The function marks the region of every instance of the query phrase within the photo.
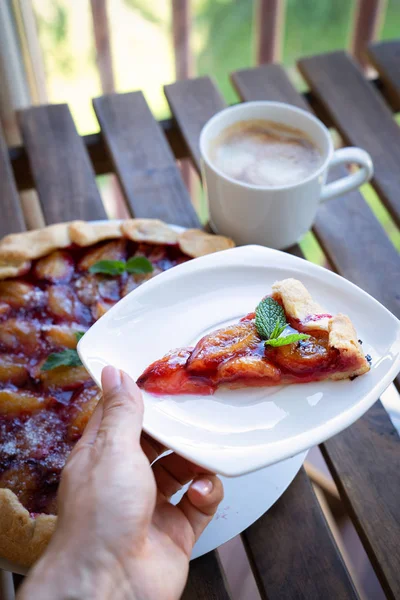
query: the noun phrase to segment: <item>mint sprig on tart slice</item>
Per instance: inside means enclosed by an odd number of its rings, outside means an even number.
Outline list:
[[[265,340],[265,345],[269,345],[273,347],[278,347],[298,342],[299,341],[308,339],[310,336],[306,334],[294,333],[295,334],[282,335],[288,324],[286,320],[285,312],[280,304],[271,297],[265,297],[258,305],[256,309],[255,325],[258,333],[263,340]]]

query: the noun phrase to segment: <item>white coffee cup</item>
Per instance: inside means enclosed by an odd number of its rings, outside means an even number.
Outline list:
[[[335,150],[328,130],[321,121],[306,111],[284,103],[263,101],[240,104],[223,110],[210,119],[203,128],[200,137],[203,178],[206,186],[209,208],[210,224],[215,232],[233,238],[238,245],[249,244],[258,244],[278,249],[286,248],[297,242],[311,227],[315,218],[319,202],[327,200],[355,189],[371,178],[373,173],[373,166],[370,154],[359,148],[351,147]],[[210,156],[210,150],[213,143],[227,127],[239,122],[256,120],[260,119],[280,123],[303,131],[322,153],[322,162],[313,173],[301,181],[278,187],[259,186],[236,180],[223,173],[213,162]],[[336,165],[354,163],[360,166],[358,170],[326,185],[328,169]]]

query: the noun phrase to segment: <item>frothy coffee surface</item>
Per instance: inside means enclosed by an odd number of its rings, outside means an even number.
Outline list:
[[[300,182],[313,173],[322,164],[322,156],[319,150],[303,131],[282,124],[264,120],[253,120],[239,122],[225,129],[212,143],[210,150],[210,157],[215,166],[231,178],[250,184],[262,186],[277,187]]]

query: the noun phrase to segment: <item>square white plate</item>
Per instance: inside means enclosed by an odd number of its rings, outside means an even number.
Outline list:
[[[144,392],[145,410],[144,429],[163,444],[203,467],[226,476],[238,476],[293,456],[323,441],[351,424],[372,405],[395,377],[400,368],[400,321],[373,298],[351,283],[330,271],[288,254],[258,246],[246,246],[228,250],[189,261],[161,274],[130,293],[93,325],[78,344],[78,352],[84,364],[99,385],[102,368],[109,363],[124,370],[135,380],[147,366],[173,348],[194,345],[204,334],[233,322],[254,309],[276,280],[293,277],[302,281],[317,301],[330,313],[342,312],[350,316],[363,343],[363,350],[372,356],[372,367],[370,372],[354,380],[319,382],[272,387],[234,390],[217,390],[214,396],[169,396],[157,397]]]

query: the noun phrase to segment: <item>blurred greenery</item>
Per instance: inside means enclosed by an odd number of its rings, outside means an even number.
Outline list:
[[[40,40],[43,48],[51,101],[65,101],[69,103],[81,134],[93,130],[95,121],[90,99],[99,93],[89,2],[78,0],[33,0],[39,27]],[[168,108],[161,88],[174,79],[173,46],[171,42],[171,0],[112,0],[108,4],[115,73],[119,91],[142,88],[157,118],[168,116]],[[228,103],[237,102],[237,97],[229,80],[229,72],[255,65],[255,44],[256,0],[191,0],[192,20],[191,40],[194,57],[194,72],[199,75],[212,75]],[[286,0],[285,18],[282,45],[282,61],[288,69],[290,77],[300,91],[307,87],[295,68],[296,60],[304,56],[349,48],[350,35],[354,20],[356,0]],[[366,184],[361,190],[374,213],[384,227],[396,247],[400,250],[400,233],[371,186]],[[380,39],[391,39],[400,36],[400,0],[388,0],[380,35]],[[307,258],[322,264],[324,256],[314,236],[310,232],[301,243]],[[202,221],[207,219],[206,203],[197,183],[196,189]],[[105,188],[105,182],[101,179],[101,187]]]

